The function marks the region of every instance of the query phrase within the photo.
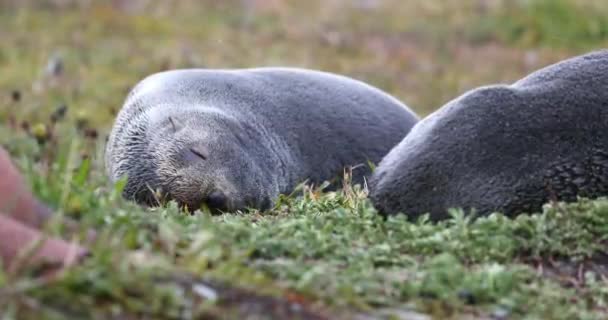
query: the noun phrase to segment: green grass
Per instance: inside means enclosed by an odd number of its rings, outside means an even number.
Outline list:
[[[608,6],[598,1],[543,0],[534,1],[514,1],[498,14],[487,16],[483,23],[488,29],[488,36],[494,32],[502,40],[527,46],[533,46],[540,44],[556,47],[566,47],[570,46],[579,47],[592,46],[608,37]],[[481,36],[482,32],[477,34]]]
[[[323,193],[318,190],[306,190],[303,197],[286,198],[269,213],[253,212],[212,217],[201,213],[193,216],[179,212],[175,205],[150,212],[124,202],[119,196],[119,191],[108,187],[101,179],[85,181],[84,175],[89,162],[85,162],[68,171],[60,165],[45,174],[32,174],[28,176],[38,195],[47,195],[49,203],[61,203],[61,199],[68,197],[65,214],[80,217],[83,225],[100,231],[100,240],[92,244],[93,256],[83,265],[70,270],[63,278],[51,283],[38,283],[31,272],[2,275],[1,306],[24,314],[44,312],[66,316],[94,314],[101,319],[117,311],[133,316],[147,314],[159,317],[183,317],[207,310],[176,278],[224,281],[260,292],[281,296],[281,291],[297,292],[305,301],[320,301],[338,315],[351,315],[356,307],[361,313],[388,308],[405,308],[442,317],[474,314],[478,316],[505,314],[518,318],[525,316],[556,319],[599,318],[608,299],[604,279],[603,258],[608,232],[608,200],[582,201],[577,204],[548,206],[543,214],[509,219],[499,214],[472,220],[456,210],[450,220],[435,225],[423,219],[412,223],[403,217],[384,219],[375,212],[361,190],[348,188],[337,193]],[[65,195],[64,179],[69,179],[70,193]]]
[[[537,68],[569,56],[607,45],[604,1],[411,1],[389,0],[367,9],[357,7],[354,1],[258,2],[232,1],[180,1],[176,8],[160,1],[122,9],[98,0],[82,7],[68,3],[63,9],[45,1],[20,3],[0,0],[0,142],[14,156],[37,196],[56,209],[58,222],[66,215],[99,232],[99,240],[89,243],[93,256],[55,281],[37,277],[38,269],[0,274],[0,313],[5,319],[134,318],[352,318],[356,316],[383,319],[389,314],[428,315],[437,318],[606,319],[608,301],[606,244],[608,235],[608,200],[582,200],[572,204],[547,204],[544,213],[510,219],[498,214],[475,220],[456,210],[447,222],[409,221],[404,217],[380,218],[359,186],[329,193],[304,188],[302,197],[286,197],[271,211],[227,214],[213,217],[201,213],[190,216],[178,211],[174,204],[149,211],[120,199],[120,186],[110,185],[103,171],[103,145],[115,114],[131,86],[146,75],[164,69],[190,67],[224,68],[269,65],[300,66],[337,72],[361,79],[396,95],[423,116],[469,88],[488,83],[512,81]],[[64,70],[55,76],[44,71],[56,55]],[[47,231],[55,236],[76,237],[52,222]],[[213,288],[219,299],[208,299],[195,292],[203,286]],[[63,105],[67,106],[65,118],[54,122],[50,119]]]

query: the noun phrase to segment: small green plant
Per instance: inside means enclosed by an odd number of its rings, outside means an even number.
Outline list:
[[[531,0],[527,1],[503,1],[500,9],[489,15],[485,16],[475,25],[471,25],[470,30],[471,36],[479,40],[484,39],[488,40],[494,37],[509,43],[514,43],[529,47],[544,45],[555,47],[592,46],[598,42],[605,42],[608,38],[608,7],[600,2],[586,1],[552,0]]]

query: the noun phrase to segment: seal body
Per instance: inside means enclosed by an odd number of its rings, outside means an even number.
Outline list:
[[[404,213],[414,217],[427,212],[433,220],[445,218],[448,208],[474,209],[482,216],[498,211],[511,216],[524,212],[533,213],[542,209],[542,205],[550,200],[573,201],[579,196],[591,198],[608,195],[608,51],[598,51],[566,60],[537,71],[511,85],[499,85],[483,87],[473,90],[450,102],[417,124],[408,136],[381,161],[370,182],[371,200],[382,214]]]
[[[106,148],[106,167],[111,180],[115,181],[126,175],[127,179],[124,196],[144,204],[155,205],[162,198],[175,200],[191,208],[198,208],[204,203],[213,208],[229,211],[247,207],[264,209],[272,205],[279,194],[292,192],[302,181],[317,184],[343,175],[346,167],[353,167],[353,180],[360,183],[369,172],[368,161],[376,163],[407,134],[418,119],[406,106],[382,91],[350,78],[323,72],[292,68],[254,68],[229,70],[190,69],[163,72],[146,77],[130,93],[117,117]]]

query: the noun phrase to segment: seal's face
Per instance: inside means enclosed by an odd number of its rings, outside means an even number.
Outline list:
[[[153,158],[151,162],[155,163],[154,174],[158,179],[156,189],[165,200],[174,200],[193,211],[205,205],[213,211],[232,211],[250,207],[265,209],[270,205],[270,196],[264,187],[265,183],[263,172],[258,163],[249,154],[246,145],[252,143],[245,130],[236,122],[224,116],[205,113],[203,114],[183,114],[165,117],[158,123],[151,126],[157,130],[148,133],[150,143],[148,152]]]

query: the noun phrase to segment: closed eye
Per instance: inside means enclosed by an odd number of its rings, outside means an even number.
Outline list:
[[[199,157],[204,160],[207,160],[207,158],[204,154],[193,148],[188,149],[195,155]]]

